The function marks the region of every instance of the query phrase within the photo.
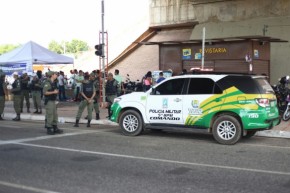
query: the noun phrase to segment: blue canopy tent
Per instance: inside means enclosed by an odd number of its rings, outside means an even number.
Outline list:
[[[73,58],[58,54],[47,49],[32,41],[30,41],[26,43],[26,44],[0,56],[0,69],[1,69],[8,74],[10,74],[16,71],[20,72],[25,71],[29,73],[33,73],[33,64],[71,64],[75,63]]]

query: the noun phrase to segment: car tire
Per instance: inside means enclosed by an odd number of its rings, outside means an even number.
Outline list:
[[[240,140],[242,132],[241,125],[239,121],[234,117],[230,115],[226,114],[224,114],[219,116],[214,120],[213,127],[213,135],[216,141],[221,144],[228,145],[232,145],[236,143]]]
[[[141,134],[143,130],[143,120],[141,116],[137,111],[133,110],[126,110],[126,111],[122,113],[119,124],[123,133],[124,134],[128,136],[136,136]]]
[[[256,133],[258,131],[252,130],[247,130],[247,132],[245,136],[242,137],[245,138],[247,139],[253,137]]]

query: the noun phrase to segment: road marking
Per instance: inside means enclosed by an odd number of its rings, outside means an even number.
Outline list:
[[[206,164],[197,163],[180,161],[164,159],[154,158],[145,157],[128,155],[121,154],[117,154],[101,152],[82,150],[67,148],[57,147],[42,145],[23,143],[15,143],[15,144],[27,146],[42,148],[65,151],[75,152],[89,154],[100,155],[107,156],[124,158],[131,159],[142,160],[159,162],[177,164],[193,166],[216,168],[234,170],[252,172],[263,173],[270,174],[283,175],[290,176],[290,172],[270,171],[266,170],[254,169],[237,167],[227,166],[218,165]]]
[[[39,193],[61,193],[59,192],[52,191],[36,188],[28,186],[21,185],[7,182],[1,181],[0,180],[0,185],[1,185],[5,186],[19,189],[26,190]]]
[[[43,140],[54,138],[58,138],[62,137],[78,135],[84,134],[95,133],[99,133],[108,131],[109,130],[103,131],[105,130],[99,131],[85,130],[83,131],[70,133],[66,133],[57,135],[49,135],[37,137],[29,138],[20,139],[4,141],[0,141],[0,145],[13,144],[21,143],[26,142],[34,141]]]
[[[6,129],[7,128],[21,128],[21,126],[13,125],[4,125]]]

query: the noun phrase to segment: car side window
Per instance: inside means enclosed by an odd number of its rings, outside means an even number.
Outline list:
[[[177,95],[182,94],[182,92],[185,80],[184,78],[179,78],[181,79],[175,79],[169,80],[163,83],[154,89],[157,91],[155,93],[158,95]]]
[[[188,90],[188,94],[221,94],[222,92],[220,88],[215,83],[212,79],[206,78],[191,78],[190,81]]]

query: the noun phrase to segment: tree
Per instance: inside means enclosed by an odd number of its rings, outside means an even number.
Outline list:
[[[17,45],[10,44],[6,44],[4,45],[0,45],[0,55],[1,55],[10,51],[20,46],[19,44]]]
[[[83,51],[87,51],[89,47],[87,43],[83,41],[74,39],[70,42],[66,41],[61,41],[63,42],[59,43],[53,40],[49,45],[49,50],[53,51],[59,54],[70,53],[75,55]]]
[[[48,48],[50,50],[59,54],[63,54],[64,52],[63,46],[57,42],[53,40],[53,41],[50,42]]]

